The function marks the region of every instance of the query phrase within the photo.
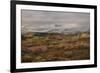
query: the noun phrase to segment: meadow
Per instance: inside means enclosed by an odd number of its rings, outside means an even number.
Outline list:
[[[55,61],[64,61],[79,60],[85,60],[90,59],[90,36],[88,35],[91,35],[87,32],[83,32],[74,34],[67,34],[51,33],[38,33],[28,32],[30,33],[23,34],[21,37],[21,61],[22,63],[31,62],[40,62]]]

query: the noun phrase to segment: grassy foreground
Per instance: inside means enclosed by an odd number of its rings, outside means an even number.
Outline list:
[[[55,61],[61,61],[76,60],[83,60],[90,59],[90,40],[89,33],[85,33],[71,34],[67,35],[63,34],[60,34],[48,33],[49,34],[45,33],[41,34],[37,33],[29,33],[22,35],[21,46],[21,61],[22,63],[29,62],[40,62]]]

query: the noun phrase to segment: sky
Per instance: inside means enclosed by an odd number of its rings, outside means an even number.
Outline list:
[[[33,32],[52,32],[67,33],[81,32],[88,31],[90,28],[90,13],[86,13],[80,12],[82,13],[76,12],[64,12],[58,11],[60,12],[56,11],[58,12],[54,11],[47,11],[31,10],[21,10],[21,24],[22,22],[21,27],[22,33]]]

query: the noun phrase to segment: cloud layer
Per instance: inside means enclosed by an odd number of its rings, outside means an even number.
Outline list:
[[[27,10],[22,10],[21,13],[21,18],[22,24],[21,29],[22,27],[22,33],[31,32],[67,32],[65,33],[69,32],[73,33],[71,32],[81,31],[79,32],[84,31],[88,31],[90,28],[90,14],[88,13],[70,12],[59,12],[47,11],[43,11]]]

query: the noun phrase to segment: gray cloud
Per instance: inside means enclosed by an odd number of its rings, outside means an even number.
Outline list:
[[[45,32],[50,31],[56,29],[60,32],[61,32],[65,29],[69,29],[69,30],[73,29],[73,33],[75,31],[86,31],[90,29],[90,14],[88,13],[84,13],[80,12],[82,13],[76,12],[61,12],[47,11],[43,11],[27,10],[23,10],[21,11],[22,27],[22,33],[29,32],[29,31],[32,32],[40,31],[41,32]]]

